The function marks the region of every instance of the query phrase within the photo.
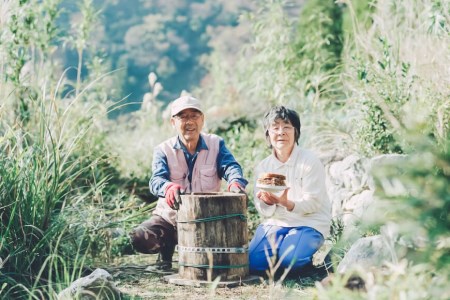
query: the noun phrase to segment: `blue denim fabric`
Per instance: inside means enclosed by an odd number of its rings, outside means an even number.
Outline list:
[[[284,269],[291,267],[291,271],[295,272],[299,270],[304,266],[311,263],[313,254],[319,249],[324,242],[322,234],[313,228],[304,226],[298,227],[282,227],[278,226],[261,224],[257,228],[255,235],[249,246],[249,264],[250,272],[261,272],[269,269],[269,264],[267,256],[272,257],[276,253],[276,262],[273,263],[273,267],[281,259],[280,267]]]
[[[225,145],[224,139],[221,139],[219,145],[219,151],[217,159],[217,166],[218,176],[226,180],[229,184],[235,181],[244,187],[248,184],[247,180],[243,178],[243,173],[241,167],[234,157]],[[170,179],[170,173],[166,156],[160,148],[155,148],[152,167],[152,176],[149,183],[150,193],[159,197],[165,197],[163,187]],[[190,182],[192,179],[192,173],[198,154],[202,150],[209,150],[203,138],[200,136],[196,151],[192,156],[181,142],[179,138],[174,146],[175,149],[181,149],[185,156],[189,171],[188,176]]]

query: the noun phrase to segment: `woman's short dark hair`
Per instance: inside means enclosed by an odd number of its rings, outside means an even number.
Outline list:
[[[269,126],[277,120],[282,120],[289,123],[294,127],[295,131],[295,141],[297,145],[301,134],[301,125],[300,118],[297,112],[291,109],[287,108],[283,106],[274,106],[265,114],[263,122],[264,127],[265,131],[265,136],[271,148],[272,147],[270,142],[269,133]]]

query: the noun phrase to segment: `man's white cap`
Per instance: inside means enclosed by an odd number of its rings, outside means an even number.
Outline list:
[[[171,102],[171,116],[175,116],[176,115],[180,112],[186,109],[192,108],[197,110],[203,113],[199,100],[191,96],[183,96]]]

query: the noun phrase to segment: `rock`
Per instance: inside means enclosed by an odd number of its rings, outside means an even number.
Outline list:
[[[314,266],[319,266],[324,264],[325,258],[329,253],[332,248],[333,245],[331,241],[327,240],[324,243],[313,256],[313,260],[312,262]]]
[[[342,204],[348,192],[340,187],[336,185],[334,185],[330,180],[328,175],[326,179],[327,192],[331,201],[332,205],[332,215],[334,216],[343,214],[342,213]]]
[[[373,197],[374,191],[372,190],[365,190],[360,193],[352,196],[351,198],[345,201],[342,205],[343,216],[342,221],[343,219],[344,227],[348,230],[354,229],[354,225],[361,220],[364,216],[364,214],[372,203],[375,201]]]
[[[329,172],[329,177],[332,182],[336,185],[340,185],[340,181],[339,179],[343,168],[342,167],[342,162],[340,161],[336,161],[338,162],[331,162],[328,172]]]
[[[390,165],[395,167],[399,174],[403,173],[403,164],[409,156],[402,154],[384,154],[382,155],[376,156],[372,158],[371,158],[367,172],[368,173],[372,172],[372,170],[381,167],[385,166]],[[374,178],[370,178],[369,185],[370,189],[375,189],[375,183],[373,179]]]
[[[361,168],[360,166],[362,163],[361,158],[355,155],[351,155],[340,161],[335,162],[330,165],[329,172],[332,178],[339,182],[343,183],[346,188],[358,187],[361,185],[359,177],[361,172],[359,172]]]
[[[392,261],[392,255],[390,251],[391,247],[390,243],[386,241],[386,238],[380,235],[372,236],[358,239],[351,247],[338,266],[337,271],[339,273],[344,273],[358,268],[361,269],[368,269],[372,267],[381,267],[385,261]]]
[[[344,157],[343,155],[339,153],[339,149],[335,149],[325,152],[318,152],[319,158],[324,166],[328,166],[331,165],[332,162],[335,162],[340,161],[344,159]]]
[[[373,157],[371,160],[371,166],[382,165],[396,163],[403,162],[409,156],[402,154],[384,154]]]
[[[370,187],[370,181],[371,179],[369,174],[371,165],[371,161],[356,154],[351,154],[339,161],[336,159],[329,159],[329,163],[326,167],[327,175],[326,180],[327,192],[332,203],[332,217],[342,220],[344,227],[344,231],[348,236],[353,231],[355,222],[359,221],[369,205],[373,202],[373,195],[374,189]]]
[[[86,300],[109,299],[120,299],[120,291],[116,288],[112,277],[106,270],[101,269],[97,269],[89,275],[85,277],[80,278],[75,281],[67,288],[62,291],[58,294],[58,300],[68,300],[77,299]]]

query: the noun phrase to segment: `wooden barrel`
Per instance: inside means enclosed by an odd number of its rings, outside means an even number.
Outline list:
[[[243,279],[248,276],[248,236],[246,216],[247,206],[246,195],[233,193],[194,193],[181,196],[182,202],[179,209],[177,218],[179,267],[179,277],[188,280],[205,280],[210,281],[215,280],[219,275],[221,281],[230,281]]]

